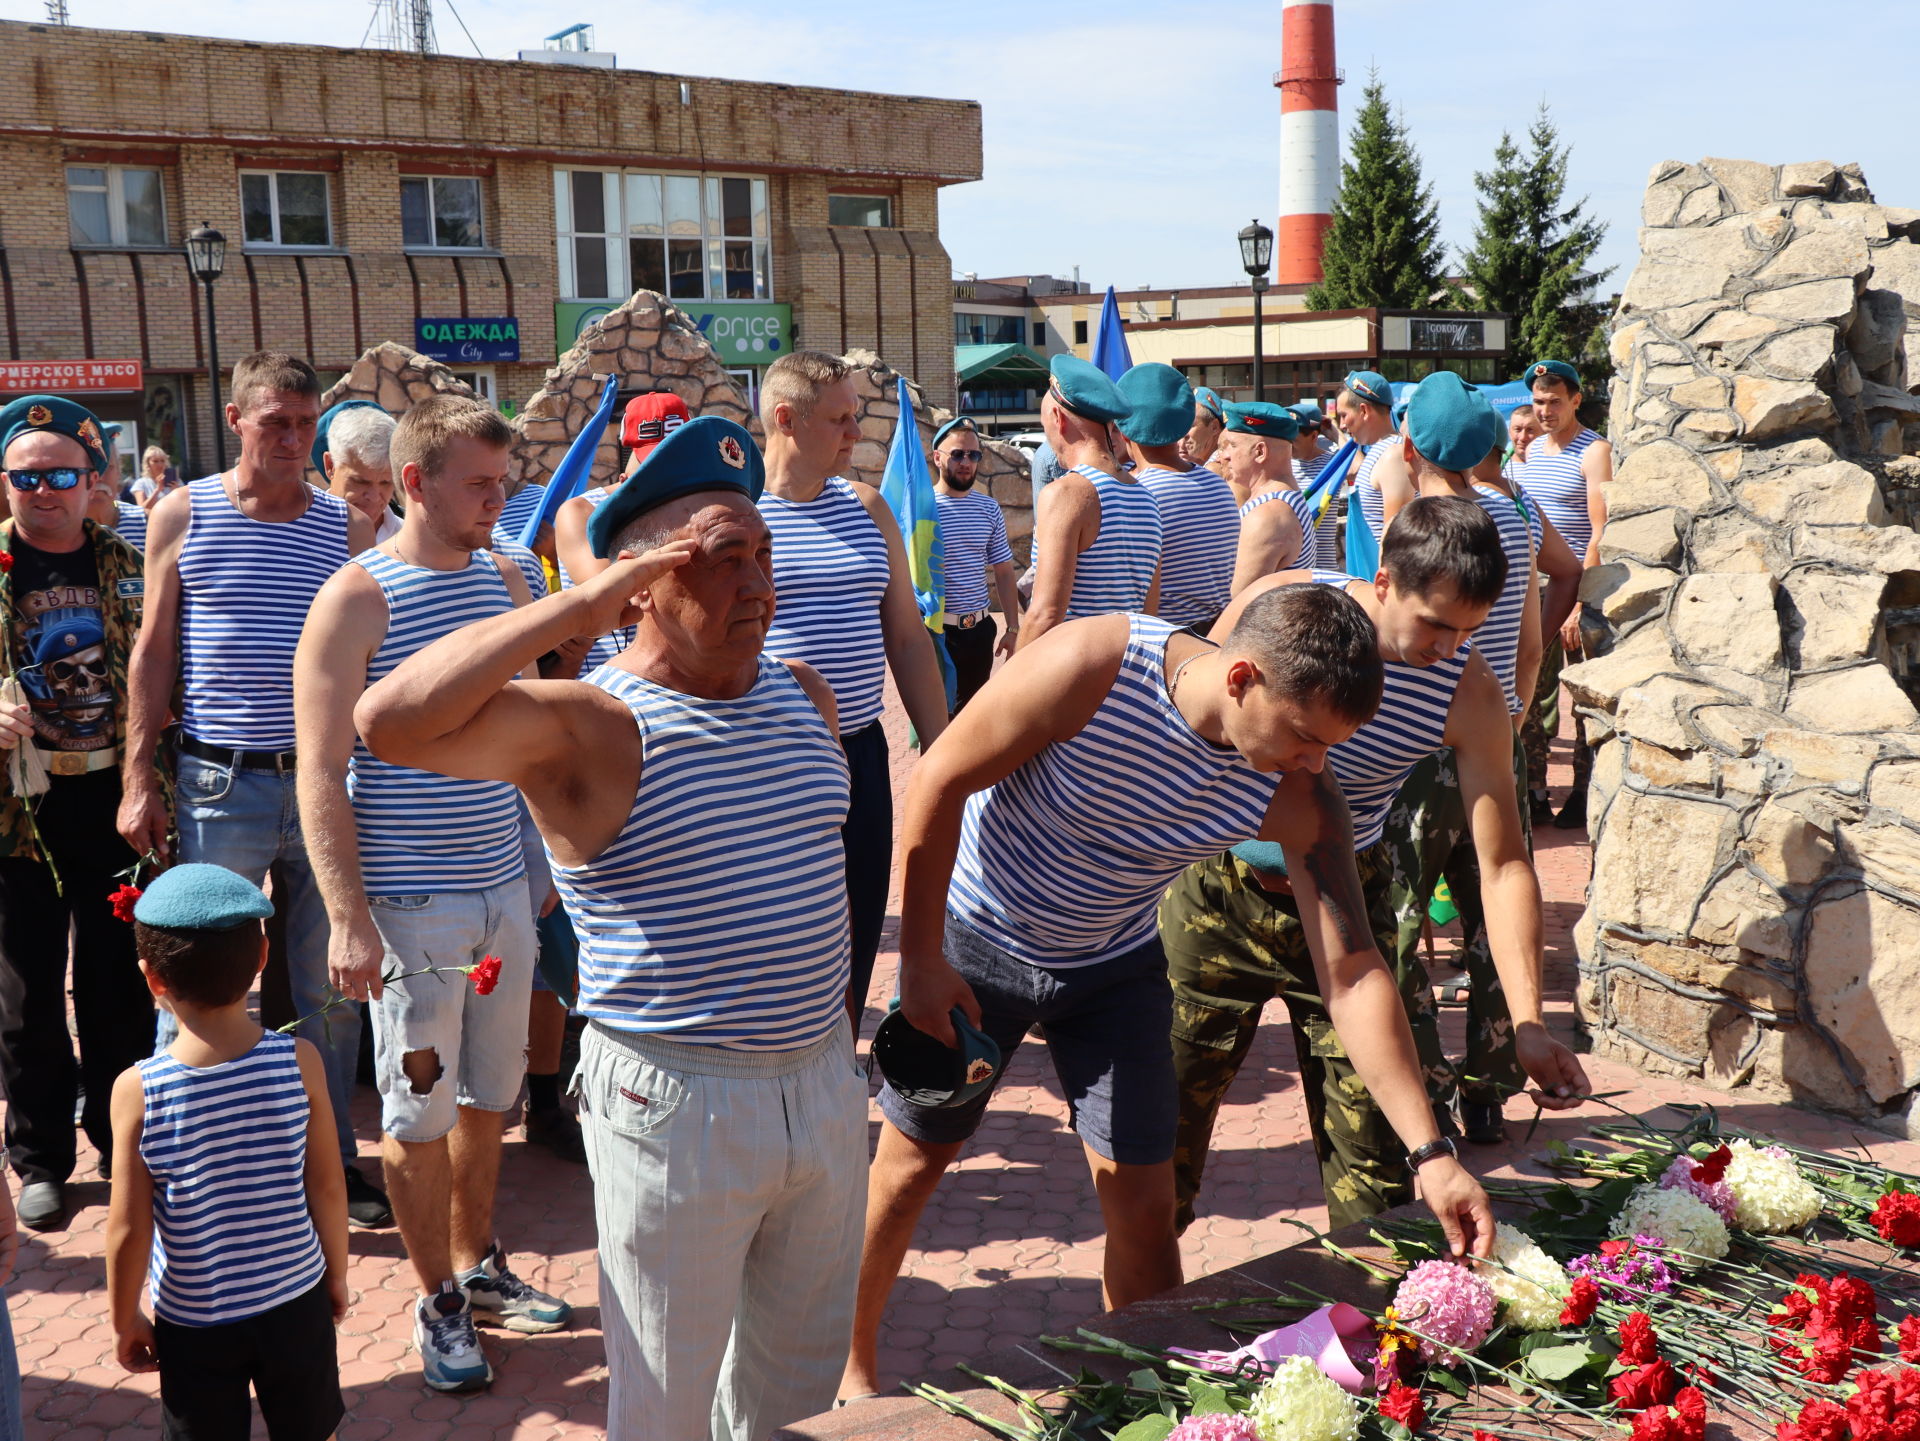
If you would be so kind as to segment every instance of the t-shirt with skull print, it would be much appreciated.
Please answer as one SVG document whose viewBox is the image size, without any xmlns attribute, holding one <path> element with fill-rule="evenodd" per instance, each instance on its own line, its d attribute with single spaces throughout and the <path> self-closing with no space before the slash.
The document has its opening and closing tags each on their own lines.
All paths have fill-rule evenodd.
<svg viewBox="0 0 1920 1441">
<path fill-rule="evenodd" d="M 28 695 L 35 731 L 34 744 L 44 750 L 84 752 L 108 748 L 113 744 L 113 697 L 108 673 L 98 571 L 92 546 L 84 544 L 72 552 L 50 553 L 29 545 L 16 531 L 12 544 L 13 664 Z"/>
</svg>

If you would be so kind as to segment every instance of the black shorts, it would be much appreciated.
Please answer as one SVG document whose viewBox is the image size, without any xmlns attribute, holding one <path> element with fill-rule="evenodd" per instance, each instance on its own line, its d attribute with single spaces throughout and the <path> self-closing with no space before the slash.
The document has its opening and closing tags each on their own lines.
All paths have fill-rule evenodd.
<svg viewBox="0 0 1920 1441">
<path fill-rule="evenodd" d="M 324 1279 L 307 1292 L 264 1313 L 235 1322 L 204 1327 L 186 1326 L 156 1316 L 153 1327 L 160 1372 L 164 1441 L 246 1441 L 253 1429 L 249 1389 L 256 1397 L 271 1441 L 323 1441 L 337 1430 L 345 1410 L 339 1387 L 336 1334 L 330 1301 Z"/>
</svg>

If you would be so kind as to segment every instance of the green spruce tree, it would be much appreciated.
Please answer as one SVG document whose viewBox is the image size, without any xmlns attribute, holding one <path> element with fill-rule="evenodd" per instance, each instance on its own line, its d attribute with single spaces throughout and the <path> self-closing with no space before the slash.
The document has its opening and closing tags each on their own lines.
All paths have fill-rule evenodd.
<svg viewBox="0 0 1920 1441">
<path fill-rule="evenodd" d="M 1544 102 L 1530 127 L 1524 156 L 1508 132 L 1502 135 L 1491 172 L 1475 173 L 1479 218 L 1473 245 L 1461 258 L 1467 289 L 1458 298 L 1463 305 L 1510 314 L 1509 355 L 1514 370 L 1539 357 L 1565 358 L 1580 368 L 1593 394 L 1607 375 L 1604 345 L 1596 357 L 1588 342 L 1605 309 L 1594 293 L 1613 272 L 1586 269 L 1606 234 L 1605 224 L 1584 214 L 1586 199 L 1565 203 L 1571 146 L 1562 146 Z"/>
<path fill-rule="evenodd" d="M 1306 302 L 1310 310 L 1370 307 L 1425 308 L 1440 288 L 1445 252 L 1439 237 L 1438 206 L 1431 186 L 1423 181 L 1419 158 L 1402 124 L 1388 105 L 1376 71 L 1369 78 L 1342 167 L 1341 185 L 1324 243 L 1322 282 L 1309 291 Z"/>
</svg>

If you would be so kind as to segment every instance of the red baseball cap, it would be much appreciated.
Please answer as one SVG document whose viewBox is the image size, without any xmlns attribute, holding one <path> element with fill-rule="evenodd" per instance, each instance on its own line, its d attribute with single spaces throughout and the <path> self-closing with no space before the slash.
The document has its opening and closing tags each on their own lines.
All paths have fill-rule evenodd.
<svg viewBox="0 0 1920 1441">
<path fill-rule="evenodd" d="M 653 392 L 637 396 L 629 402 L 624 411 L 621 433 L 621 445 L 635 451 L 642 461 L 666 435 L 691 419 L 688 406 L 673 392 Z"/>
</svg>

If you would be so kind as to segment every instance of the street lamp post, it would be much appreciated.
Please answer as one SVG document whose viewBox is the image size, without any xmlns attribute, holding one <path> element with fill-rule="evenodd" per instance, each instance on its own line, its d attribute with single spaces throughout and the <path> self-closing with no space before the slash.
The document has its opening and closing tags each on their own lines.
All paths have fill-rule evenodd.
<svg viewBox="0 0 1920 1441">
<path fill-rule="evenodd" d="M 192 273 L 204 284 L 206 302 L 212 430 L 217 472 L 225 471 L 224 417 L 220 394 L 220 370 L 218 354 L 213 285 L 223 271 L 227 240 L 221 233 L 204 222 L 187 237 L 186 248 Z"/>
<path fill-rule="evenodd" d="M 1256 220 L 1239 232 L 1238 237 L 1243 266 L 1250 278 L 1254 305 L 1253 315 L 1254 329 L 1253 374 L 1255 401 L 1265 401 L 1263 356 L 1262 297 L 1268 286 L 1267 274 L 1271 261 L 1273 232 Z"/>
</svg>

